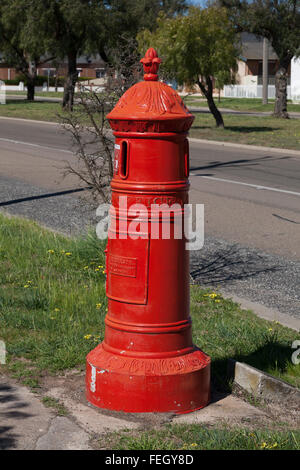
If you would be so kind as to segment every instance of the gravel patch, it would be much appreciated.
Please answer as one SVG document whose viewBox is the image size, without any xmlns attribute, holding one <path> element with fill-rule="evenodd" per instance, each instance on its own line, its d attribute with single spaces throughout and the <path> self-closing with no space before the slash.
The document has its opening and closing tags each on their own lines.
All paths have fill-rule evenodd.
<svg viewBox="0 0 300 470">
<path fill-rule="evenodd" d="M 0 177 L 0 210 L 11 214 L 25 217 L 34 220 L 47 227 L 64 233 L 70 236 L 74 236 L 83 234 L 91 227 L 95 227 L 96 223 L 95 207 L 88 203 L 78 196 L 84 193 L 73 193 L 77 195 L 59 195 L 60 190 L 57 191 L 57 195 L 48 197 L 38 198 L 41 196 L 49 194 L 55 194 L 55 191 L 48 190 L 10 178 Z M 36 197 L 27 201 L 10 204 L 15 200 Z M 7 205 L 2 205 L 2 203 L 10 203 Z"/>
<path fill-rule="evenodd" d="M 287 260 L 281 257 L 243 246 L 239 244 L 232 244 L 226 241 L 207 236 L 202 250 L 195 252 L 191 252 L 191 276 L 194 282 L 203 286 L 212 287 L 227 293 L 232 293 L 238 296 L 277 310 L 282 313 L 291 315 L 300 319 L 300 294 L 299 290 L 300 280 L 300 262 Z"/>
</svg>

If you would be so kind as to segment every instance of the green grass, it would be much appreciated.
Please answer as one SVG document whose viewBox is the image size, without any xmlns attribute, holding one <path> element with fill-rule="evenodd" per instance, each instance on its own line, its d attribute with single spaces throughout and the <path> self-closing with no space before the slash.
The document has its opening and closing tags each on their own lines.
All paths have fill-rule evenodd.
<svg viewBox="0 0 300 470">
<path fill-rule="evenodd" d="M 9 359 L 8 366 L 15 377 L 36 380 L 42 371 L 57 372 L 77 366 L 84 366 L 86 354 L 103 338 L 104 328 L 103 322 L 106 310 L 105 281 L 103 271 L 104 261 L 103 244 L 93 237 L 72 240 L 43 229 L 36 224 L 25 220 L 4 217 L 0 214 L 0 336 L 6 342 Z M 28 365 L 33 366 L 34 369 L 28 372 Z"/>
<path fill-rule="evenodd" d="M 193 341 L 212 357 L 212 373 L 213 379 L 218 387 L 229 386 L 226 379 L 227 363 L 229 357 L 244 362 L 284 380 L 295 386 L 300 387 L 300 366 L 292 364 L 291 357 L 293 351 L 291 347 L 292 342 L 300 336 L 297 332 L 284 327 L 277 322 L 268 322 L 258 317 L 251 312 L 241 309 L 236 303 L 224 298 L 216 292 L 212 293 L 193 286 L 191 290 L 191 311 L 193 322 Z"/>
<path fill-rule="evenodd" d="M 92 235 L 85 238 L 69 239 L 42 228 L 34 222 L 16 218 L 8 218 L 0 214 L 0 338 L 6 342 L 8 357 L 8 370 L 17 378 L 24 381 L 33 388 L 38 386 L 41 373 L 54 373 L 75 367 L 84 368 L 86 354 L 104 339 L 104 319 L 107 307 L 105 292 L 104 257 L 104 244 Z M 276 323 L 271 323 L 259 318 L 249 311 L 242 310 L 233 301 L 223 299 L 219 294 L 193 286 L 191 290 L 191 313 L 193 321 L 194 342 L 212 357 L 212 376 L 217 387 L 224 389 L 230 387 L 226 375 L 228 358 L 234 358 L 266 371 L 296 386 L 300 387 L 300 367 L 291 363 L 291 343 L 300 336 L 295 332 Z"/>
<path fill-rule="evenodd" d="M 52 102 L 29 102 L 21 100 L 12 100 L 8 99 L 6 104 L 0 105 L 0 116 L 15 118 L 20 118 L 45 121 L 58 122 L 58 114 L 62 112 L 61 105 L 60 103 Z"/>
<path fill-rule="evenodd" d="M 251 98 L 225 98 L 221 97 L 220 101 L 215 97 L 215 102 L 218 108 L 223 108 L 242 111 L 263 112 L 274 112 L 274 100 L 269 100 L 268 105 L 263 105 L 261 99 Z M 187 106 L 198 107 L 207 107 L 207 102 L 204 98 L 198 97 L 189 96 L 183 100 Z M 288 104 L 288 112 L 300 112 L 300 104 L 296 104 L 289 101 Z"/>
<path fill-rule="evenodd" d="M 62 98 L 63 96 L 63 92 L 46 92 L 40 91 L 35 93 L 35 97 L 45 97 Z M 6 95 L 9 96 L 11 95 L 22 96 L 26 97 L 27 96 L 27 92 L 21 91 L 6 91 Z"/>
<path fill-rule="evenodd" d="M 42 402 L 46 407 L 54 409 L 59 416 L 65 416 L 68 414 L 68 410 L 65 408 L 63 404 L 59 402 L 60 401 L 52 397 L 46 396 L 45 395 L 42 399 Z"/>
<path fill-rule="evenodd" d="M 300 119 L 279 119 L 267 116 L 259 117 L 240 115 L 233 115 L 223 114 L 225 128 L 216 128 L 213 116 L 209 114 L 194 113 L 196 117 L 189 134 L 191 137 L 226 142 L 231 142 L 243 144 L 254 145 L 300 150 Z"/>
<path fill-rule="evenodd" d="M 116 450 L 299 450 L 300 446 L 300 431 L 283 431 L 263 430 L 255 431 L 248 429 L 239 429 L 231 430 L 227 428 L 211 429 L 198 424 L 178 425 L 175 424 L 171 425 L 167 425 L 159 429 L 151 429 L 141 433 L 127 432 L 120 432 L 109 435 L 105 439 L 105 445 Z M 100 445 L 103 449 L 103 438 Z"/>
</svg>

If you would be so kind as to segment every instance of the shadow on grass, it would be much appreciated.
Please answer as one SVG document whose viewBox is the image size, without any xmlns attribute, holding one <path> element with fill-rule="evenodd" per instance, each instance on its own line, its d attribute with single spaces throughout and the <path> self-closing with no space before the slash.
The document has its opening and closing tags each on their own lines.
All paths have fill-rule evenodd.
<svg viewBox="0 0 300 470">
<path fill-rule="evenodd" d="M 227 393 L 231 391 L 231 385 L 233 378 L 233 370 L 228 365 L 228 360 L 233 359 L 239 362 L 245 363 L 260 370 L 265 371 L 276 369 L 278 372 L 283 373 L 287 370 L 288 363 L 290 363 L 292 351 L 289 346 L 281 344 L 275 339 L 266 339 L 265 344 L 264 344 L 250 354 L 238 354 L 233 357 L 229 356 L 221 359 L 212 359 L 212 383 L 214 388 L 219 391 Z"/>
<path fill-rule="evenodd" d="M 225 130 L 228 130 L 232 132 L 244 133 L 263 132 L 271 132 L 280 130 L 280 128 L 271 127 L 265 126 L 225 126 Z"/>
<path fill-rule="evenodd" d="M 281 129 L 277 127 L 263 126 L 229 126 L 225 125 L 224 129 L 220 127 L 221 132 L 227 131 L 247 134 L 261 132 L 272 132 L 280 130 Z M 192 126 L 192 131 L 193 129 L 206 130 L 213 130 L 217 129 L 216 127 L 201 125 L 203 126 L 194 126 L 196 125 Z"/>
</svg>

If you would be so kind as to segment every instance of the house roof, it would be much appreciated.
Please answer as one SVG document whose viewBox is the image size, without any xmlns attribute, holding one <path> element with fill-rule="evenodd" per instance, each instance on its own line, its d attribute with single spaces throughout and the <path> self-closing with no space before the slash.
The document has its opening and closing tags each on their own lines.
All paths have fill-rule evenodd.
<svg viewBox="0 0 300 470">
<path fill-rule="evenodd" d="M 249 33 L 242 33 L 241 36 L 242 53 L 242 57 L 246 59 L 262 60 L 263 56 L 263 37 L 259 37 L 253 34 Z M 269 60 L 276 60 L 277 56 L 273 49 L 269 43 Z"/>
</svg>

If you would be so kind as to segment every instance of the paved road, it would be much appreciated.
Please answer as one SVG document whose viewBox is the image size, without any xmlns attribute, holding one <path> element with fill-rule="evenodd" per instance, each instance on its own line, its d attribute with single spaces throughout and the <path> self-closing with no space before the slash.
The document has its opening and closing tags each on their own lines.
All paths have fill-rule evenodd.
<svg viewBox="0 0 300 470">
<path fill-rule="evenodd" d="M 299 282 L 300 278 L 300 156 L 276 152 L 239 149 L 191 142 L 191 201 L 205 204 L 205 220 L 206 240 L 204 249 L 193 255 L 194 278 L 203 284 L 214 284 L 238 295 L 264 304 L 295 316 L 300 316 Z M 0 203 L 51 193 L 51 197 L 6 205 L 5 210 L 35 218 L 46 225 L 71 233 L 81 231 L 87 223 L 94 223 L 92 212 L 87 212 L 78 201 L 78 193 L 55 197 L 53 193 L 79 187 L 75 178 L 61 176 L 65 161 L 75 162 L 69 136 L 62 133 L 58 125 L 0 118 Z"/>
</svg>

